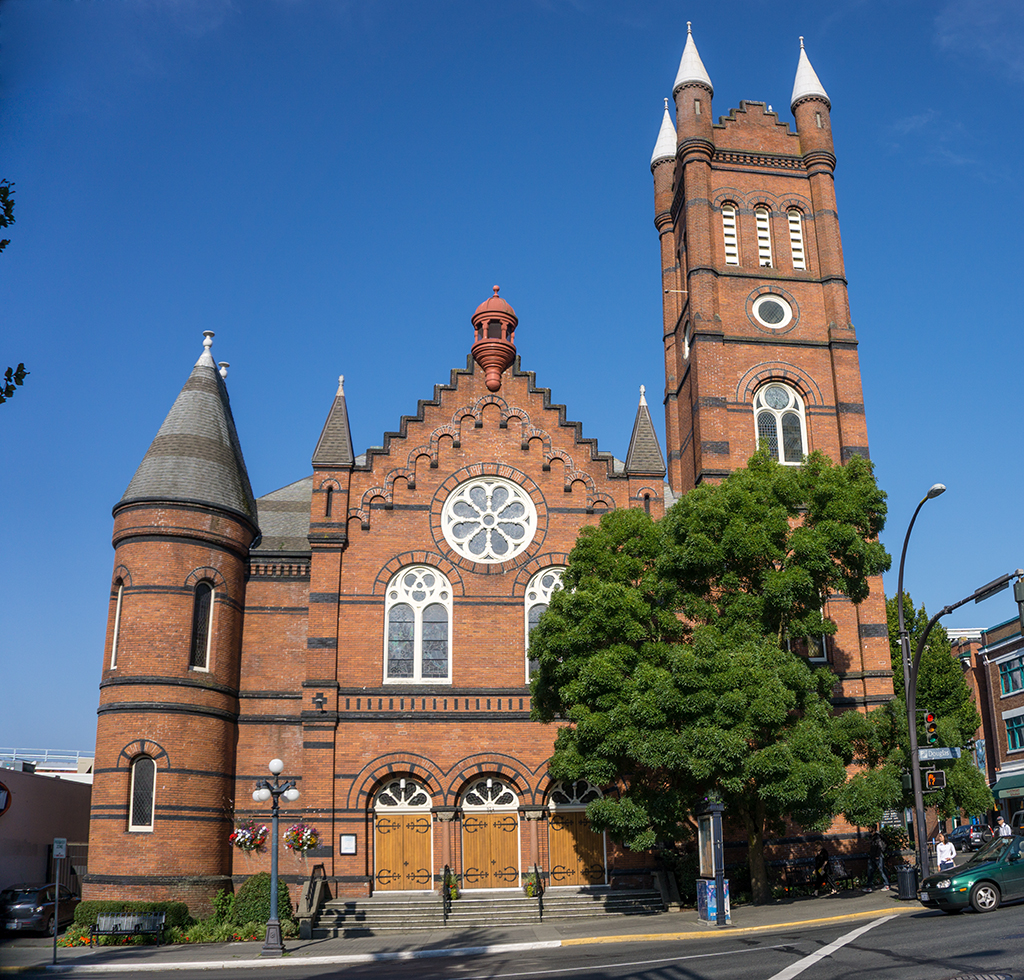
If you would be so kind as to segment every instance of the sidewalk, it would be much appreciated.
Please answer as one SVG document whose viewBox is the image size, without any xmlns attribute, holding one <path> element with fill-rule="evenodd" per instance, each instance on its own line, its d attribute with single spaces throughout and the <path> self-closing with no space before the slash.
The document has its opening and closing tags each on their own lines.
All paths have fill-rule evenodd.
<svg viewBox="0 0 1024 980">
<path fill-rule="evenodd" d="M 743 906 L 732 910 L 732 925 L 723 929 L 701 925 L 693 910 L 648 916 L 608 916 L 579 919 L 560 919 L 529 926 L 424 931 L 416 934 L 391 933 L 343 938 L 286 941 L 286 963 L 311 966 L 520 951 L 571 945 L 697 939 L 734 936 L 846 920 L 861 921 L 887 914 L 927 912 L 917 901 L 898 902 L 894 892 L 850 890 L 825 898 L 803 897 L 784 900 L 765 906 Z M 246 943 L 132 947 L 58 948 L 58 966 L 51 966 L 52 948 L 50 940 L 20 938 L 0 941 L 0 973 L 55 973 L 74 974 L 212 969 L 269 968 L 281 965 L 281 959 L 259 957 L 262 943 Z"/>
</svg>

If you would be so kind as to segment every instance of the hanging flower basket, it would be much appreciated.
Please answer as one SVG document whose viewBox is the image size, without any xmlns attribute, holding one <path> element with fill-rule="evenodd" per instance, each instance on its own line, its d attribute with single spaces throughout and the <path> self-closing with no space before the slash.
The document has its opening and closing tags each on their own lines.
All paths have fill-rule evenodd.
<svg viewBox="0 0 1024 980">
<path fill-rule="evenodd" d="M 291 826 L 284 836 L 283 841 L 285 846 L 297 854 L 302 855 L 307 851 L 321 846 L 321 836 L 319 831 L 313 827 L 302 823 L 298 823 Z"/>
<path fill-rule="evenodd" d="M 269 835 L 269 828 L 265 825 L 259 824 L 254 820 L 250 819 L 242 822 L 236 827 L 229 837 L 229 842 L 246 853 L 264 853 Z"/>
</svg>

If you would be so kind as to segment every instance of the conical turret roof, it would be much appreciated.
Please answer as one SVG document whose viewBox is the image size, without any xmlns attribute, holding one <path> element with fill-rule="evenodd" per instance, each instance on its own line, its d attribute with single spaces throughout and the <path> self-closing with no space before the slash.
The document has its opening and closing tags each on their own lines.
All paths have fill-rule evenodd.
<svg viewBox="0 0 1024 980">
<path fill-rule="evenodd" d="M 354 465 L 354 455 L 347 412 L 347 406 L 343 388 L 344 376 L 338 378 L 338 389 L 312 458 L 313 467 L 345 467 Z"/>
<path fill-rule="evenodd" d="M 830 101 L 823 87 L 804 50 L 804 39 L 801 35 L 799 60 L 791 100 L 791 109 L 801 100 L 810 97 L 822 98 L 830 109 Z"/>
<path fill-rule="evenodd" d="M 699 83 L 705 85 L 713 93 L 713 85 L 700 57 L 692 36 L 691 23 L 687 22 L 688 35 L 673 88 L 673 95 L 683 85 L 689 83 Z"/>
<path fill-rule="evenodd" d="M 649 411 L 645 396 L 645 386 L 640 386 L 640 399 L 625 465 L 627 473 L 647 474 L 663 476 L 666 471 L 665 463 Z"/>
<path fill-rule="evenodd" d="M 226 385 L 210 353 L 213 331 L 206 331 L 203 351 L 121 499 L 121 504 L 146 500 L 184 501 L 215 506 L 239 513 L 256 523 L 256 507 L 230 407 Z"/>
<path fill-rule="evenodd" d="M 665 99 L 665 108 L 662 122 L 651 159 L 651 167 L 660 161 L 674 159 L 676 155 L 677 136 L 674 124 L 669 108 L 668 99 Z"/>
</svg>

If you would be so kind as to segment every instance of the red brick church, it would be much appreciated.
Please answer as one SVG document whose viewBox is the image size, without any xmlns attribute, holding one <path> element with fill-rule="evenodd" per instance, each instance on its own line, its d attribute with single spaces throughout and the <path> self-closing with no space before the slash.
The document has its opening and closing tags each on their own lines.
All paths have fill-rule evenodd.
<svg viewBox="0 0 1024 980">
<path fill-rule="evenodd" d="M 679 494 L 742 466 L 760 442 L 786 464 L 817 448 L 840 461 L 867 452 L 865 415 L 838 228 L 829 100 L 801 45 L 792 101 L 795 129 L 763 103 L 744 102 L 713 123 L 711 80 L 689 35 L 651 162 L 663 275 L 667 470 L 643 394 L 622 460 L 599 447 L 520 363 L 516 348 L 517 314 L 496 289 L 472 314 L 467 362 L 373 449 L 354 451 L 341 381 L 320 434 L 310 433 L 311 469 L 285 488 L 254 498 L 211 335 L 114 513 L 114 563 L 102 673 L 86 898 L 181 896 L 196 904 L 269 862 L 232 849 L 227 838 L 238 819 L 268 817 L 251 792 L 275 756 L 302 792 L 283 820 L 312 824 L 324 837 L 316 855 L 342 896 L 433 889 L 447 864 L 469 889 L 515 888 L 535 865 L 557 886 L 630 886 L 645 867 L 645 856 L 622 853 L 588 828 L 582 808 L 605 787 L 553 784 L 545 771 L 555 732 L 530 720 L 528 635 L 555 590 L 579 529 L 612 508 L 643 507 L 657 518 Z M 836 596 L 827 603 L 839 633 L 809 653 L 836 671 L 836 705 L 867 707 L 892 695 L 884 602 L 880 584 L 859 608 Z M 302 868 L 282 859 L 282 871 L 294 881 Z"/>
</svg>

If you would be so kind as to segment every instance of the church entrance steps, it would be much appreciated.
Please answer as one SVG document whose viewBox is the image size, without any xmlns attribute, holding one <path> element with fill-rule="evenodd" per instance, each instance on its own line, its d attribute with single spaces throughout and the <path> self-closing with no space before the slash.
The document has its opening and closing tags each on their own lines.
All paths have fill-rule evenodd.
<svg viewBox="0 0 1024 980">
<path fill-rule="evenodd" d="M 316 939 L 356 934 L 524 925 L 551 919 L 582 918 L 609 915 L 652 915 L 665 911 L 659 892 L 653 890 L 617 891 L 602 889 L 597 891 L 552 890 L 544 894 L 542 910 L 536 899 L 520 894 L 484 897 L 465 895 L 452 903 L 448 921 L 444 922 L 440 898 L 434 895 L 399 898 L 392 893 L 385 898 L 353 899 L 336 899 L 325 903 L 313 934 Z"/>
</svg>

